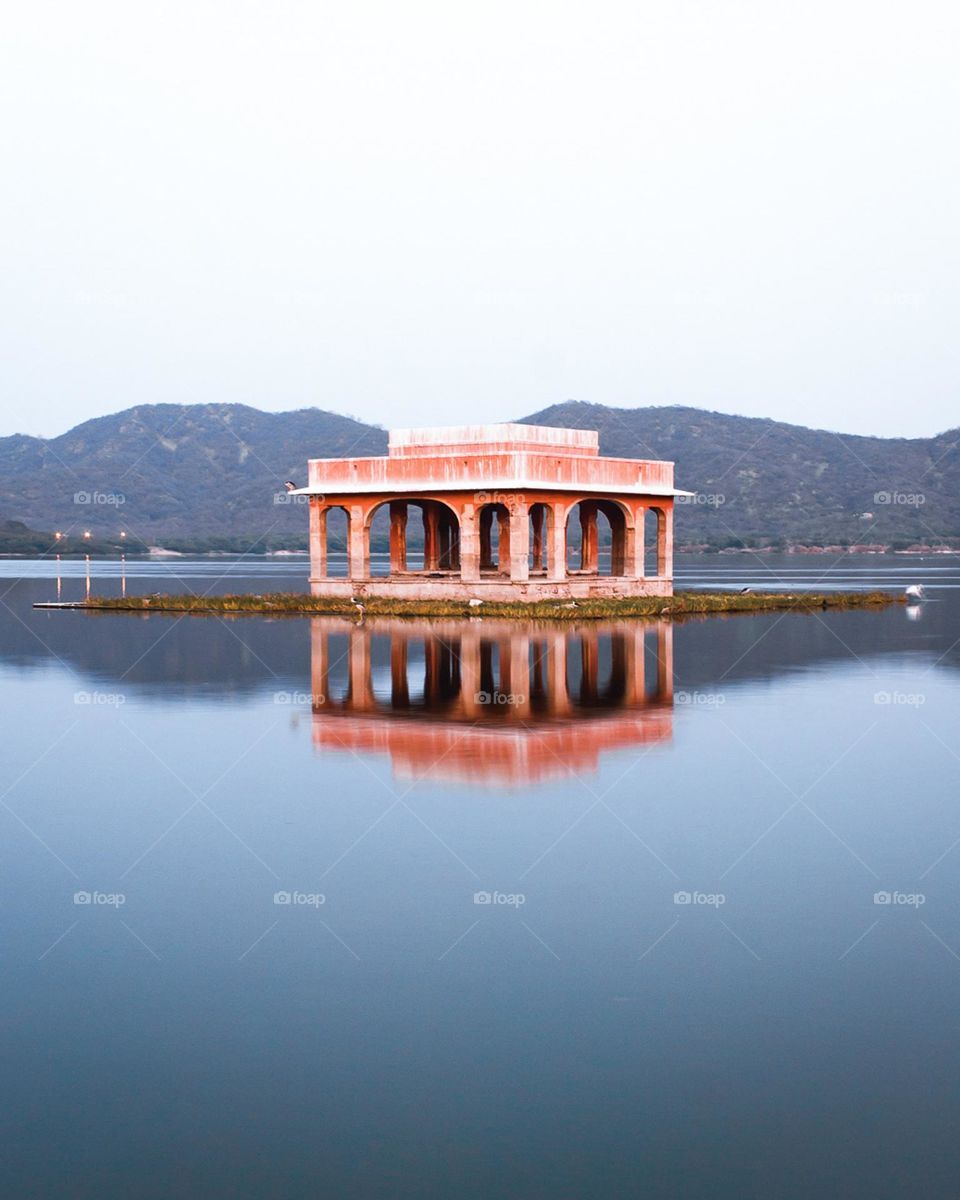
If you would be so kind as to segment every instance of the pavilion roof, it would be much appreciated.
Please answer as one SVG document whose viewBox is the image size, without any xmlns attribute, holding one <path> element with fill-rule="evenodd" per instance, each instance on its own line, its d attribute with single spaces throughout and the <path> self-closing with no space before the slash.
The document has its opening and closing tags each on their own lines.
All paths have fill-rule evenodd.
<svg viewBox="0 0 960 1200">
<path fill-rule="evenodd" d="M 597 431 L 518 424 L 492 424 L 392 430 L 386 457 L 310 459 L 308 484 L 298 494 L 408 494 L 456 491 L 512 493 L 544 491 L 663 496 L 690 495 L 673 488 L 673 462 L 599 455 L 599 437 Z"/>
</svg>

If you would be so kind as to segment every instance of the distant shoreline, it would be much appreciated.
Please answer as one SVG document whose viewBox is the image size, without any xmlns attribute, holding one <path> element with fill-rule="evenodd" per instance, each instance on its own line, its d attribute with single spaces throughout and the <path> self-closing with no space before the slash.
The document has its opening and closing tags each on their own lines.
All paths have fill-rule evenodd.
<svg viewBox="0 0 960 1200">
<path fill-rule="evenodd" d="M 62 551 L 0 551 L 0 560 L 54 561 L 58 558 L 72 560 L 94 559 L 118 560 L 121 556 L 137 560 L 196 559 L 232 558 L 236 557 L 309 559 L 309 551 L 304 549 L 261 550 L 248 548 L 205 550 L 176 550 L 155 546 L 147 548 L 126 547 L 122 549 L 108 548 L 74 549 Z M 758 556 L 777 555 L 788 557 L 866 555 L 878 557 L 960 556 L 960 547 L 922 545 L 900 548 L 860 545 L 847 546 L 833 545 L 800 545 L 783 548 L 771 547 L 731 547 L 717 548 L 700 545 L 675 547 L 676 554 L 721 557 L 751 555 Z M 371 551 L 376 556 L 387 556 L 387 547 Z M 335 550 L 331 553 L 336 557 L 347 555 L 346 550 Z"/>
</svg>

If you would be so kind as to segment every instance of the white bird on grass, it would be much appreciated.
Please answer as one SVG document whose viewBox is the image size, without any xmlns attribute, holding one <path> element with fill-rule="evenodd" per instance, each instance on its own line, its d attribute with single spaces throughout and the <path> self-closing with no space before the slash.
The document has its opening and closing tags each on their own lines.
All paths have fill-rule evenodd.
<svg viewBox="0 0 960 1200">
<path fill-rule="evenodd" d="M 913 584 L 905 588 L 905 595 L 912 600 L 919 600 L 923 599 L 924 593 L 924 589 L 923 585 Z"/>
</svg>

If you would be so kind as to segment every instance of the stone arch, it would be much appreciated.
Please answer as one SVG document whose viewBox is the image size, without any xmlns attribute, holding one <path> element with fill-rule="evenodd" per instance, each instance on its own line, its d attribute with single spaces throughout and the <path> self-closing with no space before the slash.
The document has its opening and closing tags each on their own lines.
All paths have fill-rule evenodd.
<svg viewBox="0 0 960 1200">
<path fill-rule="evenodd" d="M 336 553 L 344 552 L 345 560 L 349 558 L 351 526 L 351 511 L 345 503 L 326 503 L 322 498 L 316 499 L 311 498 L 309 514 L 310 524 L 311 579 L 323 579 L 330 578 L 332 574 L 330 568 L 331 534 L 336 534 L 335 524 L 339 523 L 338 514 L 342 513 L 344 531 L 342 537 L 337 537 Z M 334 528 L 331 529 L 330 516 L 334 516 Z M 349 573 L 348 565 L 344 572 Z"/>
<path fill-rule="evenodd" d="M 478 505 L 476 514 L 479 537 L 479 564 L 481 574 L 510 574 L 510 564 L 511 514 L 506 504 L 498 501 L 492 501 Z"/>
<path fill-rule="evenodd" d="M 369 549 L 370 532 L 375 517 L 387 506 L 390 518 L 389 533 L 389 571 L 391 575 L 413 572 L 458 572 L 460 568 L 460 520 L 458 512 L 448 503 L 432 497 L 407 496 L 378 502 L 366 513 L 364 534 Z M 422 525 L 422 540 L 418 549 L 411 555 L 408 548 L 408 524 L 411 507 L 419 509 Z"/>
<path fill-rule="evenodd" d="M 642 541 L 642 551 L 641 576 L 645 578 L 662 578 L 673 573 L 669 543 L 671 535 L 667 506 L 659 504 L 647 504 L 641 508 L 637 515 L 638 527 Z"/>
<path fill-rule="evenodd" d="M 567 573 L 621 577 L 628 575 L 632 548 L 635 532 L 634 515 L 626 505 L 619 501 L 605 497 L 587 496 L 574 501 L 569 505 L 566 522 Z M 605 551 L 601 556 L 599 517 L 604 517 L 610 536 L 602 538 L 610 543 L 609 559 Z M 570 551 L 571 533 L 573 532 L 577 566 L 570 568 Z M 579 537 L 573 523 L 574 513 L 579 517 Z"/>
<path fill-rule="evenodd" d="M 554 506 L 548 502 L 537 500 L 529 506 L 528 518 L 530 527 L 530 545 L 529 560 L 530 576 L 535 577 L 546 576 L 551 566 L 550 560 L 553 550 Z"/>
</svg>

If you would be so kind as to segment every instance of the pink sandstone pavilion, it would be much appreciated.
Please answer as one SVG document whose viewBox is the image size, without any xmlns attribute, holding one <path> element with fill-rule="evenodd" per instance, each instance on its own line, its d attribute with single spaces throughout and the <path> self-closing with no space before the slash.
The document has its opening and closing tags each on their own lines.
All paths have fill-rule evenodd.
<svg viewBox="0 0 960 1200">
<path fill-rule="evenodd" d="M 690 495 L 673 488 L 673 462 L 600 456 L 598 432 L 517 424 L 391 430 L 387 456 L 309 460 L 307 485 L 295 493 L 309 498 L 312 594 L 319 596 L 378 596 L 420 600 L 441 599 L 518 601 L 672 595 L 674 497 Z M 348 568 L 346 579 L 328 573 L 327 515 L 338 509 L 346 513 Z M 371 571 L 371 528 L 375 515 L 386 506 L 389 514 L 389 571 Z M 407 550 L 407 528 L 411 509 L 418 509 L 423 529 L 422 553 Z M 600 521 L 609 528 L 609 550 L 600 551 Z"/>
</svg>

